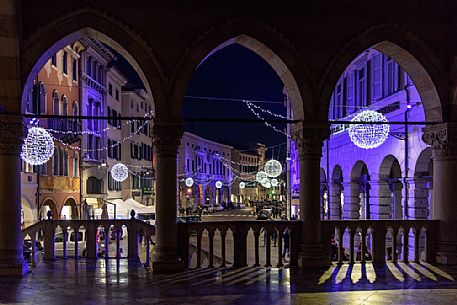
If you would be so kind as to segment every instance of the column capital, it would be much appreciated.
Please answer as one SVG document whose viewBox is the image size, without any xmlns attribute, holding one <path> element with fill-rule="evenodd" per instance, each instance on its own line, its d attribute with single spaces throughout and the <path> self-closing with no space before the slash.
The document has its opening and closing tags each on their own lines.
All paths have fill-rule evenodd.
<svg viewBox="0 0 457 305">
<path fill-rule="evenodd" d="M 457 123 L 443 123 L 423 128 L 423 134 L 422 138 L 424 142 L 432 147 L 433 153 L 433 158 L 457 159 Z"/>
<path fill-rule="evenodd" d="M 169 154 L 175 156 L 179 147 L 184 130 L 183 126 L 180 122 L 172 121 L 155 121 L 153 127 L 153 143 L 156 149 L 158 154 L 164 155 L 165 154 Z"/>
<path fill-rule="evenodd" d="M 26 129 L 23 120 L 22 116 L 14 115 L 0 115 L 0 154 L 13 155 L 17 156 L 20 154 L 24 137 L 26 136 Z"/>
<path fill-rule="evenodd" d="M 322 151 L 323 141 L 330 135 L 330 131 L 328 127 L 318 126 L 303 126 L 296 129 L 292 132 L 292 139 L 296 142 L 298 149 L 299 159 L 319 159 L 322 155 Z"/>
</svg>

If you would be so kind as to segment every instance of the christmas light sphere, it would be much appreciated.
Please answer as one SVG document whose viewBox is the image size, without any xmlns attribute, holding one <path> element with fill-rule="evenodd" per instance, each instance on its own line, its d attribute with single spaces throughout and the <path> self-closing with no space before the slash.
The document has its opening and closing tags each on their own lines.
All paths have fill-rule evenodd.
<svg viewBox="0 0 457 305">
<path fill-rule="evenodd" d="M 222 186 L 222 182 L 221 181 L 217 181 L 215 184 L 216 188 L 220 189 Z"/>
<path fill-rule="evenodd" d="M 268 185 L 272 186 L 271 185 L 270 179 L 266 178 L 267 179 L 264 179 L 260 182 L 263 187 L 267 187 L 267 185 Z"/>
<path fill-rule="evenodd" d="M 366 149 L 370 149 L 378 147 L 384 143 L 387 139 L 389 134 L 390 128 L 389 124 L 355 124 L 349 126 L 348 131 L 351 141 L 358 147 Z M 389 123 L 386 117 L 380 113 L 375 111 L 370 110 L 366 110 L 361 112 L 357 115 L 350 121 L 355 122 L 382 122 Z"/>
<path fill-rule="evenodd" d="M 242 189 L 244 189 L 246 187 L 245 182 L 240 182 L 239 184 L 239 188 Z"/>
<path fill-rule="evenodd" d="M 276 160 L 272 159 L 274 160 L 270 160 L 266 163 L 264 168 L 266 173 L 268 177 L 278 177 L 282 172 L 282 166 L 280 162 Z"/>
<path fill-rule="evenodd" d="M 266 188 L 270 188 L 271 186 L 271 182 L 269 181 L 267 181 L 264 186 Z"/>
<path fill-rule="evenodd" d="M 21 158 L 26 162 L 34 166 L 44 164 L 53 156 L 54 152 L 54 143 L 53 139 L 49 133 L 45 129 L 38 127 L 33 127 L 28 130 L 28 134 L 23 142 L 21 154 Z"/>
<path fill-rule="evenodd" d="M 111 170 L 111 174 L 112 178 L 116 181 L 121 182 L 127 179 L 128 177 L 128 171 L 129 173 L 127 166 L 121 163 L 118 163 L 114 165 Z"/>
<path fill-rule="evenodd" d="M 271 186 L 276 187 L 278 184 L 278 180 L 274 178 L 272 179 L 271 180 Z"/>
<path fill-rule="evenodd" d="M 185 183 L 187 187 L 191 187 L 192 186 L 194 182 L 193 178 L 189 177 L 185 180 Z"/>
<path fill-rule="evenodd" d="M 256 181 L 260 183 L 265 179 L 267 179 L 268 178 L 267 173 L 263 171 L 259 171 L 256 175 Z"/>
</svg>

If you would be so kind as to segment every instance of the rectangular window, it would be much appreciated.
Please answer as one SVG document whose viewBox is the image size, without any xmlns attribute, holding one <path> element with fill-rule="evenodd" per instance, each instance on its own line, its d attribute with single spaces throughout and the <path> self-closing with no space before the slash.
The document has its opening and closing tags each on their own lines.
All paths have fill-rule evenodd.
<svg viewBox="0 0 457 305">
<path fill-rule="evenodd" d="M 51 65 L 54 65 L 52 66 L 57 67 L 57 54 L 53 54 L 55 55 L 52 55 L 51 60 Z"/>
<path fill-rule="evenodd" d="M 95 153 L 94 151 L 95 159 L 97 159 L 97 161 L 100 157 L 100 139 L 101 138 L 97 137 L 95 139 Z"/>
<path fill-rule="evenodd" d="M 112 147 L 111 147 L 113 143 L 114 142 L 109 139 L 108 140 L 108 150 L 107 148 L 108 154 L 108 158 L 112 158 Z"/>
<path fill-rule="evenodd" d="M 62 66 L 63 72 L 64 74 L 68 74 L 68 63 L 67 65 L 68 59 L 68 55 L 66 51 L 63 52 L 62 61 Z"/>
<path fill-rule="evenodd" d="M 382 98 L 383 96 L 382 91 L 383 93 L 382 82 L 382 54 L 378 53 L 379 54 L 375 54 L 372 58 L 372 101 L 376 101 Z"/>
<path fill-rule="evenodd" d="M 364 66 L 364 67 L 358 70 L 357 73 L 357 101 L 356 105 L 357 107 L 357 111 L 361 110 L 361 107 L 367 106 L 367 101 L 366 103 L 367 98 L 366 81 L 366 66 Z"/>
<path fill-rule="evenodd" d="M 73 59 L 72 66 L 72 79 L 75 81 L 77 81 L 77 72 L 78 74 L 77 67 L 77 60 L 75 59 Z"/>
<path fill-rule="evenodd" d="M 112 91 L 113 87 L 112 89 L 112 85 L 113 84 L 109 83 L 108 90 L 109 95 L 112 96 Z"/>
<path fill-rule="evenodd" d="M 91 158 L 92 158 L 94 154 L 93 151 L 93 135 L 89 134 L 87 140 L 88 153 L 90 157 Z"/>
<path fill-rule="evenodd" d="M 386 70 L 384 84 L 385 82 L 385 92 L 386 96 L 387 96 L 392 94 L 398 90 L 398 66 L 394 60 L 392 58 L 385 56 L 385 72 Z"/>
<path fill-rule="evenodd" d="M 335 101 L 334 108 L 335 118 L 339 118 L 343 117 L 343 111 L 344 107 L 343 102 L 343 94 L 342 83 L 339 83 L 336 88 L 335 97 Z"/>
<path fill-rule="evenodd" d="M 108 105 L 107 110 L 108 116 L 111 116 L 111 109 Z M 108 118 L 108 123 L 109 125 L 113 125 L 113 121 L 112 118 Z"/>
<path fill-rule="evenodd" d="M 115 98 L 118 102 L 119 100 L 119 91 L 116 87 L 115 94 Z"/>
<path fill-rule="evenodd" d="M 350 71 L 347 76 L 346 81 L 346 97 L 347 113 L 349 114 L 354 112 L 355 110 L 354 105 L 355 107 L 354 98 L 355 92 L 354 79 L 354 75 L 355 77 L 354 71 Z"/>
<path fill-rule="evenodd" d="M 73 160 L 73 177 L 79 177 L 79 159 L 75 157 Z"/>
</svg>

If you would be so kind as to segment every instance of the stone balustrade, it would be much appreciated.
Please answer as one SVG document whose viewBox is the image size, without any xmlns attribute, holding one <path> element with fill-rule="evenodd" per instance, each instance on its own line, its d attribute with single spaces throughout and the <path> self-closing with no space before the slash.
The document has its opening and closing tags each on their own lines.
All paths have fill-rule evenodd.
<svg viewBox="0 0 457 305">
<path fill-rule="evenodd" d="M 56 242 L 55 238 L 57 233 L 61 234 L 63 238 L 62 242 L 62 258 L 68 258 L 67 252 L 74 252 L 73 258 L 78 259 L 81 253 L 86 259 L 95 259 L 99 258 L 101 253 L 105 259 L 111 258 L 108 251 L 110 237 L 108 234 L 112 229 L 116 247 L 116 253 L 113 258 L 121 258 L 121 235 L 125 227 L 128 241 L 128 251 L 127 258 L 131 260 L 139 260 L 139 239 L 140 235 L 144 236 L 146 251 L 146 260 L 145 265 L 149 267 L 150 261 L 150 244 L 155 233 L 155 227 L 139 220 L 134 219 L 132 220 L 46 220 L 35 224 L 22 230 L 22 235 L 23 239 L 30 238 L 32 246 L 31 261 L 33 266 L 37 264 L 37 256 L 36 241 L 43 241 L 44 251 L 44 255 L 43 259 L 47 261 L 54 261 L 56 257 L 56 253 L 55 248 Z M 84 237 L 84 241 L 79 242 L 74 242 L 74 249 L 67 249 L 68 240 L 70 231 L 73 236 L 73 241 L 77 240 L 83 230 L 85 231 Z M 104 253 L 100 252 L 98 248 L 101 247 L 101 242 L 104 242 Z M 106 232 L 104 238 L 100 238 L 100 232 Z M 82 243 L 86 249 L 80 249 Z"/>
<path fill-rule="evenodd" d="M 207 268 L 218 267 L 225 267 L 227 263 L 232 263 L 235 268 L 248 266 L 248 252 L 253 255 L 253 265 L 258 266 L 263 265 L 267 267 L 272 266 L 272 234 L 276 229 L 277 243 L 277 252 L 276 267 L 284 266 L 283 255 L 283 249 L 285 240 L 283 236 L 285 230 L 289 229 L 289 266 L 297 266 L 297 253 L 299 238 L 298 233 L 302 222 L 296 221 L 216 221 L 212 222 L 178 223 L 178 235 L 179 255 L 184 262 L 184 266 L 191 268 L 192 255 L 196 254 L 196 268 L 202 268 L 203 255 L 205 253 L 208 261 Z M 231 238 L 230 243 L 233 244 L 233 249 L 228 249 L 233 251 L 232 262 L 228 260 L 227 245 L 229 242 L 229 234 Z M 259 240 L 262 234 L 265 246 L 261 246 Z M 207 245 L 203 245 L 202 241 L 203 237 L 207 238 Z M 215 247 L 218 247 L 219 256 L 215 254 Z M 215 267 L 215 260 L 219 260 L 219 265 Z M 215 239 L 216 234 L 221 238 Z M 264 248 L 265 253 L 260 252 Z M 252 234 L 250 239 L 248 234 Z"/>
<path fill-rule="evenodd" d="M 331 220 L 327 221 L 322 221 L 322 238 L 326 249 L 330 257 L 337 258 L 338 263 L 342 263 L 348 255 L 348 263 L 353 263 L 357 260 L 364 262 L 369 259 L 376 263 L 386 263 L 386 258 L 393 262 L 397 262 L 399 251 L 403 256 L 403 261 L 407 262 L 411 259 L 418 263 L 420 259 L 429 262 L 434 261 L 435 251 L 434 236 L 436 236 L 438 229 L 438 221 L 432 220 Z M 349 251 L 346 256 L 345 250 Z M 359 253 L 355 252 L 359 249 Z"/>
</svg>

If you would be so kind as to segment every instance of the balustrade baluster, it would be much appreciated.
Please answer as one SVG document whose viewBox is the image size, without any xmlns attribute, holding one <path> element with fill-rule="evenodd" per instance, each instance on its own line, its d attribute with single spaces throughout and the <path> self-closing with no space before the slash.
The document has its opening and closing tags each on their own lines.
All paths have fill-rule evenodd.
<svg viewBox="0 0 457 305">
<path fill-rule="evenodd" d="M 120 243 L 121 239 L 121 233 L 120 228 L 116 228 L 116 255 L 117 259 L 121 258 L 121 247 Z"/>
<path fill-rule="evenodd" d="M 201 268 L 201 253 L 202 249 L 201 245 L 202 239 L 202 231 L 199 229 L 197 229 L 197 266 L 195 267 L 200 268 Z"/>
<path fill-rule="evenodd" d="M 74 243 L 75 251 L 75 259 L 79 259 L 79 246 L 77 241 L 79 238 L 78 239 L 79 233 L 79 227 L 74 227 L 73 229 L 75 237 L 75 245 Z M 87 240 L 86 242 L 86 258 L 87 256 Z M 87 230 L 86 232 L 86 236 L 88 234 Z"/>
<path fill-rule="evenodd" d="M 373 262 L 376 263 L 385 263 L 385 253 L 386 233 L 386 229 L 380 225 L 379 226 L 375 226 L 374 231 L 372 234 L 373 238 L 374 249 Z"/>
<path fill-rule="evenodd" d="M 418 231 L 417 227 L 414 231 L 414 262 L 419 263 L 420 259 L 419 247 L 420 229 L 420 227 Z"/>
<path fill-rule="evenodd" d="M 284 230 L 278 230 L 278 241 L 277 245 L 278 245 L 277 251 L 278 255 L 278 260 L 277 267 L 281 267 L 284 266 L 282 258 L 283 246 L 283 240 L 282 235 L 283 237 Z"/>
<path fill-rule="evenodd" d="M 362 227 L 361 236 L 361 263 L 365 263 L 366 261 L 366 257 L 365 259 L 366 253 L 366 244 L 367 230 L 364 230 Z"/>
<path fill-rule="evenodd" d="M 32 242 L 31 249 L 31 258 L 32 266 L 35 267 L 37 266 L 37 263 L 36 258 L 37 260 L 36 251 L 36 232 L 34 232 L 31 236 L 31 244 Z"/>
<path fill-rule="evenodd" d="M 144 236 L 146 244 L 146 261 L 145 263 L 146 267 L 150 268 L 150 235 L 146 234 Z"/>
<path fill-rule="evenodd" d="M 393 228 L 391 233 L 392 235 L 392 248 L 391 252 L 392 262 L 395 263 L 397 262 L 397 256 L 396 252 L 397 244 L 397 230 L 394 229 Z"/>
<path fill-rule="evenodd" d="M 213 263 L 214 255 L 214 231 L 215 230 L 211 229 L 208 231 L 209 245 L 209 251 L 208 268 L 213 268 L 214 266 L 214 261 Z"/>
<path fill-rule="evenodd" d="M 338 240 L 338 264 L 343 264 L 344 254 L 343 241 L 343 237 L 344 231 L 342 228 L 338 227 L 337 226 Z"/>
<path fill-rule="evenodd" d="M 266 244 L 265 247 L 266 245 L 265 251 L 266 249 L 266 260 L 265 267 L 270 267 L 271 265 L 271 235 L 269 230 L 267 229 L 269 228 L 265 228 L 264 231 L 264 239 Z"/>
<path fill-rule="evenodd" d="M 104 256 L 105 254 L 105 259 L 109 259 L 109 243 L 110 237 L 109 230 L 110 232 L 110 227 L 109 225 L 104 227 L 104 239 L 105 251 Z"/>
<path fill-rule="evenodd" d="M 139 258 L 139 244 L 138 240 L 139 236 L 139 230 L 141 230 L 142 229 L 138 227 L 137 220 L 134 220 L 134 222 L 129 224 L 128 229 L 128 258 L 138 260 Z"/>
<path fill-rule="evenodd" d="M 404 263 L 408 263 L 409 261 L 408 256 L 409 258 L 409 227 L 408 227 L 404 229 L 403 252 L 403 261 Z"/>
<path fill-rule="evenodd" d="M 349 256 L 350 256 L 349 260 L 349 264 L 354 264 L 355 260 L 354 253 L 354 244 L 355 232 L 354 228 L 350 228 L 349 233 L 350 239 L 350 243 Z"/>
<path fill-rule="evenodd" d="M 221 237 L 221 254 L 222 258 L 221 267 L 225 267 L 226 265 L 226 235 L 227 229 L 225 228 L 220 231 Z"/>
<path fill-rule="evenodd" d="M 259 250 L 260 252 L 259 245 L 259 239 L 260 233 L 259 229 L 255 229 L 253 235 L 254 233 L 254 237 L 255 257 L 255 262 L 254 266 L 258 266 L 260 265 L 259 260 Z"/>
<path fill-rule="evenodd" d="M 68 237 L 68 233 L 66 228 L 62 228 L 63 244 L 63 258 L 66 259 L 67 259 L 67 245 Z"/>
</svg>

